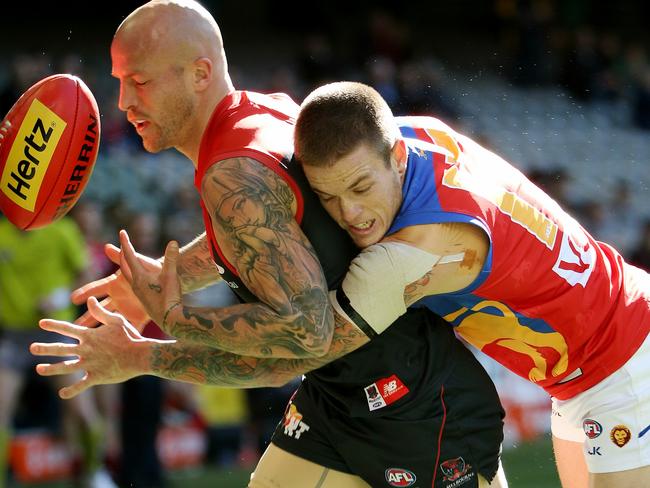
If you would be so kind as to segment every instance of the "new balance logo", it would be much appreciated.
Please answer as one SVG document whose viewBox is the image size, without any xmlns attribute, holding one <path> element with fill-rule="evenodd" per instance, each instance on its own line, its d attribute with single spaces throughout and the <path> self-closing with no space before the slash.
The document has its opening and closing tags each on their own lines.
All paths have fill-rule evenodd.
<svg viewBox="0 0 650 488">
<path fill-rule="evenodd" d="M 384 385 L 384 395 L 389 395 L 395 391 L 396 391 L 397 387 L 397 380 L 393 380 Z"/>
</svg>

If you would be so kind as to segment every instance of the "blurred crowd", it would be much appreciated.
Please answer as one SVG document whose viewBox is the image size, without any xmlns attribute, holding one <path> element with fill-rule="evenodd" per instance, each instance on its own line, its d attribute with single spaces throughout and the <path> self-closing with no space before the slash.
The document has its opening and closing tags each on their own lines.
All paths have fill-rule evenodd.
<svg viewBox="0 0 650 488">
<path fill-rule="evenodd" d="M 639 33 L 618 22 L 602 25 L 592 25 L 585 21 L 588 17 L 589 2 L 557 2 L 549 0 L 534 0 L 523 2 L 515 0 L 498 0 L 496 4 L 501 27 L 500 40 L 509 61 L 506 70 L 509 79 L 518 85 L 530 87 L 551 84 L 560 84 L 579 103 L 604 103 L 614 118 L 621 111 L 625 112 L 625 123 L 646 130 L 650 130 L 650 69 L 647 40 Z M 635 11 L 631 10 L 622 14 L 628 17 L 627 22 L 633 26 Z"/>
<path fill-rule="evenodd" d="M 64 72 L 80 75 L 96 94 L 102 114 L 102 140 L 95 172 L 83 198 L 59 227 L 26 233 L 8 228 L 0 216 L 0 335 L 17 329 L 36 331 L 37 325 L 31 317 L 60 313 L 65 320 L 78 316 L 84 309 L 72 308 L 62 292 L 112 272 L 116 267 L 104 255 L 103 244 L 116 241 L 118 229 L 127 229 L 138 252 L 157 257 L 171 238 L 186 244 L 203 230 L 191 164 L 176 154 L 150 155 L 144 152 L 136 133 L 117 108 L 117 83 L 110 80 L 108 65 L 71 52 L 62 55 L 16 51 L 8 61 L 0 90 L 0 114 L 5 114 L 24 90 L 48 74 Z M 158 436 L 163 426 L 191 425 L 204 434 L 204 463 L 221 466 L 252 465 L 262 451 L 275 423 L 279 421 L 293 384 L 281 389 L 237 390 L 192 387 L 147 377 L 89 392 L 87 401 L 71 414 L 80 426 L 76 435 L 67 434 L 66 415 L 47 381 L 33 374 L 33 369 L 23 369 L 15 401 L 9 403 L 7 391 L 0 392 L 0 451 L 9 445 L 9 434 L 42 427 L 64 438 L 76 456 L 73 474 L 82 486 L 106 486 L 91 477 L 105 471 L 120 486 L 156 487 L 165 485 L 164 468 L 174 464 L 164 457 Z M 472 64 L 459 63 L 456 57 L 471 57 L 473 51 L 460 43 L 457 50 L 446 48 L 455 58 L 430 46 L 446 42 L 443 37 L 427 44 L 411 25 L 412 18 L 388 2 L 379 2 L 358 19 L 354 33 L 343 33 L 322 21 L 301 30 L 301 42 L 279 48 L 276 63 L 239 55 L 231 56 L 231 71 L 237 88 L 290 93 L 298 102 L 314 87 L 332 80 L 353 79 L 371 84 L 383 95 L 396 114 L 431 114 L 457 128 L 468 109 L 457 104 L 454 81 L 477 76 Z M 493 51 L 499 55 L 481 62 L 480 70 L 488 70 L 506 86 L 517 86 L 524 90 L 558 85 L 578 105 L 601 104 L 617 126 L 629 131 L 650 130 L 650 54 L 647 38 L 628 26 L 590 24 L 583 2 L 495 0 L 490 11 L 494 33 L 485 33 L 480 53 Z M 572 175 L 569 169 L 550 164 L 530 171 L 528 176 L 571 212 L 597 239 L 614 244 L 629 261 L 650 271 L 650 217 L 630 205 L 631 186 L 625 179 L 613 181 L 598 195 L 577 202 L 571 196 Z M 32 244 L 52 260 L 59 252 L 63 265 L 72 270 L 48 288 L 12 262 L 16 252 Z M 13 291 L 20 280 L 35 297 L 24 324 L 2 308 L 2 296 Z M 234 299 L 227 287 L 215 286 L 191 296 L 196 303 L 217 305 L 232 303 Z M 492 146 L 489 130 L 471 135 L 498 153 L 501 148 Z M 165 337 L 153 322 L 145 331 L 146 336 Z M 9 353 L 0 347 L 0 368 L 7 367 Z M 65 258 L 72 248 L 79 258 L 73 267 Z M 7 461 L 0 460 L 0 470 L 8 469 Z M 90 451 L 96 459 L 83 459 Z M 648 164 L 649 154 L 644 155 L 642 163 Z M 0 488 L 5 485 L 0 472 Z M 51 237 L 59 231 L 61 239 Z"/>
</svg>

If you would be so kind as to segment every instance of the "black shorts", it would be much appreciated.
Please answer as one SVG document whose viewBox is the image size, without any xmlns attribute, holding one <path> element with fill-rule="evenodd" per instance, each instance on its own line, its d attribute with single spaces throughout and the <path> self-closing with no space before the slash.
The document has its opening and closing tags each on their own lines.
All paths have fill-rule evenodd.
<svg viewBox="0 0 650 488">
<path fill-rule="evenodd" d="M 497 471 L 503 434 L 503 413 L 494 384 L 473 354 L 456 339 L 449 340 L 448 334 L 453 332 L 446 322 L 427 339 L 428 330 L 421 330 L 418 339 L 431 341 L 445 358 L 444 364 L 432 357 L 429 363 L 436 364 L 437 374 L 424 373 L 431 382 L 417 384 L 404 396 L 385 409 L 371 410 L 371 394 L 367 393 L 369 383 L 360 383 L 365 393 L 367 415 L 358 415 L 359 410 L 343 408 L 320 386 L 317 378 L 307 377 L 294 394 L 272 438 L 272 442 L 281 449 L 323 466 L 359 476 L 374 488 L 396 486 L 451 488 L 473 488 L 478 486 L 477 472 L 490 481 Z M 386 372 L 382 373 L 372 385 L 384 387 Z M 384 340 L 394 348 L 396 339 L 387 335 Z M 372 354 L 360 350 L 360 361 Z M 383 348 L 381 342 L 374 346 Z M 409 374 L 404 371 L 397 376 Z"/>
</svg>

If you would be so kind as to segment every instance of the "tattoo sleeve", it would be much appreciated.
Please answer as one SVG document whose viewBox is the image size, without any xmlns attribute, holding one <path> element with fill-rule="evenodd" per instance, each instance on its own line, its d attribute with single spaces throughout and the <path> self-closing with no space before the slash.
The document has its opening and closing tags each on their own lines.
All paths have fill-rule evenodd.
<svg viewBox="0 0 650 488">
<path fill-rule="evenodd" d="M 355 326 L 336 315 L 336 326 L 330 349 L 326 355 L 318 358 L 300 359 L 265 358 L 247 357 L 204 346 L 177 341 L 173 343 L 156 343 L 151 346 L 150 357 L 150 366 L 152 374 L 168 379 L 201 384 L 209 384 L 219 386 L 243 388 L 281 386 L 298 376 L 320 367 L 351 352 L 369 341 L 368 337 Z"/>
<path fill-rule="evenodd" d="M 327 298 L 327 286 L 322 269 L 313 249 L 295 220 L 296 197 L 284 180 L 257 161 L 245 158 L 225 160 L 212 166 L 205 174 L 202 184 L 202 197 L 206 208 L 210 213 L 214 232 L 222 252 L 237 270 L 242 282 L 259 298 L 260 302 L 221 308 L 185 307 L 171 315 L 164 329 L 174 337 L 214 347 L 237 354 L 256 357 L 304 358 L 324 355 L 329 348 L 334 326 L 333 312 Z"/>
<path fill-rule="evenodd" d="M 206 234 L 202 234 L 180 250 L 180 256 L 177 269 L 181 284 L 181 289 L 184 294 L 199 290 L 217 282 L 221 280 L 216 264 L 212 258 L 207 239 Z"/>
</svg>

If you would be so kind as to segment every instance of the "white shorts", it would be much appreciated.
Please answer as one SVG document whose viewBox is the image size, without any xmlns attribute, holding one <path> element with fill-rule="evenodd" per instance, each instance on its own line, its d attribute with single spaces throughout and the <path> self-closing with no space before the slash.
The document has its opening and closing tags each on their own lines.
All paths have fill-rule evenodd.
<svg viewBox="0 0 650 488">
<path fill-rule="evenodd" d="M 568 400 L 563 401 L 553 398 L 551 425 L 553 436 L 563 439 L 583 443 L 583 449 L 589 471 L 593 473 L 601 473 L 622 471 L 650 465 L 650 334 L 641 346 L 626 364 L 607 378 L 588 390 Z"/>
</svg>

